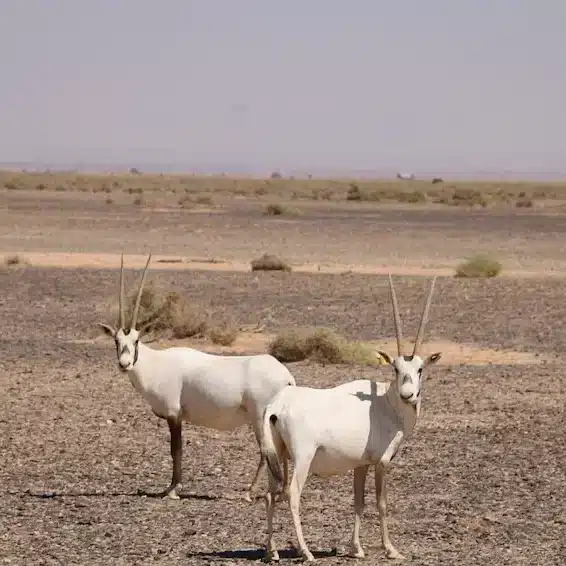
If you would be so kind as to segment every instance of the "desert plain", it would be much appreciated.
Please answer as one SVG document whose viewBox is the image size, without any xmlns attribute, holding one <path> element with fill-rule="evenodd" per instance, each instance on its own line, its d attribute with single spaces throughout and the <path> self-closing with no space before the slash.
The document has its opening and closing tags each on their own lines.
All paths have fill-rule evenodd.
<svg viewBox="0 0 566 566">
<path fill-rule="evenodd" d="M 389 526 L 393 542 L 411 565 L 557 565 L 566 563 L 566 384 L 563 356 L 566 346 L 566 213 L 560 189 L 486 187 L 487 201 L 482 203 L 482 186 L 456 204 L 440 194 L 451 187 L 407 189 L 412 198 L 392 199 L 389 184 L 384 198 L 339 198 L 341 187 L 326 190 L 322 180 L 311 190 L 306 180 L 295 190 L 287 180 L 252 184 L 235 181 L 230 192 L 225 178 L 211 178 L 194 187 L 160 176 L 91 177 L 51 174 L 46 181 L 29 175 L 4 173 L 0 203 L 0 563 L 13 565 L 248 564 L 262 559 L 266 530 L 263 499 L 248 503 L 241 498 L 255 471 L 259 454 L 250 429 L 225 433 L 184 425 L 184 491 L 180 501 L 162 499 L 157 493 L 168 485 L 171 470 L 167 425 L 154 416 L 117 367 L 114 344 L 95 327 L 98 321 L 109 322 L 117 302 L 120 253 L 124 252 L 128 286 L 133 286 L 149 250 L 154 254 L 149 279 L 199 304 L 229 314 L 241 329 L 234 343 L 223 347 L 204 339 L 156 340 L 154 347 L 183 344 L 216 352 L 255 353 L 265 351 L 277 332 L 297 327 L 325 327 L 395 352 L 387 273 L 394 274 L 406 337 L 414 336 L 430 276 L 439 275 L 423 351 L 441 351 L 444 357 L 426 373 L 422 418 L 389 470 Z M 353 523 L 352 474 L 328 479 L 310 477 L 300 502 L 305 539 L 322 565 L 356 563 L 345 555 Z M 390 367 L 325 364 L 309 360 L 287 364 L 299 384 L 323 388 L 361 377 L 391 380 Z M 368 564 L 385 564 L 370 473 L 361 536 Z M 284 564 L 296 559 L 296 539 L 287 504 L 282 503 L 275 514 L 275 538 Z M 479 252 L 500 260 L 502 272 L 493 278 L 454 278 L 456 265 Z M 264 253 L 276 254 L 292 265 L 292 271 L 250 271 L 250 261 Z"/>
</svg>

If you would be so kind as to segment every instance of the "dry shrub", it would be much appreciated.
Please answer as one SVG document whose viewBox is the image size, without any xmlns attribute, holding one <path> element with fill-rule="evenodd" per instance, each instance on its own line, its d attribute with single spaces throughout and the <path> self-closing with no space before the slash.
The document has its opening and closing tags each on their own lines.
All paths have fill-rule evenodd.
<svg viewBox="0 0 566 566">
<path fill-rule="evenodd" d="M 452 196 L 452 204 L 457 206 L 461 205 L 468 206 L 474 206 L 478 205 L 483 207 L 487 207 L 488 203 L 484 197 L 481 192 L 475 189 L 467 188 L 456 188 Z"/>
<path fill-rule="evenodd" d="M 16 255 L 12 255 L 5 257 L 4 262 L 5 266 L 10 267 L 18 267 L 25 266 L 29 265 L 28 261 L 23 257 L 19 255 L 15 254 Z"/>
<path fill-rule="evenodd" d="M 479 278 L 484 278 L 495 277 L 502 271 L 502 264 L 496 260 L 484 255 L 477 255 L 457 266 L 455 275 L 456 277 Z"/>
<path fill-rule="evenodd" d="M 195 207 L 193 201 L 191 197 L 187 195 L 184 195 L 179 199 L 178 203 L 181 208 L 186 208 L 186 209 Z"/>
<path fill-rule="evenodd" d="M 308 359 L 319 363 L 342 364 L 378 365 L 382 363 L 372 346 L 361 342 L 350 341 L 331 330 L 323 328 L 292 330 L 280 332 L 269 344 L 269 353 L 282 362 L 294 362 Z"/>
<path fill-rule="evenodd" d="M 328 188 L 316 188 L 311 190 L 311 198 L 314 200 L 326 200 L 330 201 L 333 197 L 333 193 L 332 189 Z M 298 198 L 298 194 L 295 190 L 294 194 L 297 196 L 294 198 Z"/>
<path fill-rule="evenodd" d="M 515 204 L 517 208 L 532 208 L 534 205 L 533 201 L 529 198 L 530 197 L 520 195 L 518 199 Z"/>
<path fill-rule="evenodd" d="M 235 341 L 238 335 L 238 329 L 235 325 L 227 323 L 217 326 L 211 327 L 208 331 L 208 336 L 213 343 L 216 344 L 226 346 L 231 346 Z"/>
<path fill-rule="evenodd" d="M 426 194 L 419 190 L 415 190 L 410 192 L 403 192 L 405 191 L 399 193 L 397 199 L 399 202 L 406 203 L 423 203 L 427 201 Z"/>
<path fill-rule="evenodd" d="M 157 289 L 152 282 L 148 282 L 144 287 L 141 298 L 137 326 L 140 327 L 151 322 L 150 330 L 162 333 L 168 333 L 175 338 L 204 337 L 208 329 L 211 314 L 204 307 L 191 304 L 181 295 L 175 292 L 164 293 Z M 135 289 L 128 297 L 126 303 L 128 307 L 128 312 L 133 312 L 137 291 Z"/>
<path fill-rule="evenodd" d="M 268 216 L 276 216 L 285 214 L 288 212 L 287 210 L 283 205 L 279 204 L 268 204 L 265 209 L 264 214 Z"/>
<path fill-rule="evenodd" d="M 275 255 L 265 253 L 259 258 L 252 260 L 251 265 L 251 271 L 283 271 L 290 272 L 292 269 L 290 265 L 285 261 Z"/>
<path fill-rule="evenodd" d="M 207 195 L 199 195 L 196 200 L 196 203 L 203 206 L 213 206 L 214 202 L 211 196 Z"/>
<path fill-rule="evenodd" d="M 366 197 L 357 184 L 351 183 L 347 193 L 347 197 L 346 197 L 348 201 L 359 201 L 366 200 Z"/>
</svg>

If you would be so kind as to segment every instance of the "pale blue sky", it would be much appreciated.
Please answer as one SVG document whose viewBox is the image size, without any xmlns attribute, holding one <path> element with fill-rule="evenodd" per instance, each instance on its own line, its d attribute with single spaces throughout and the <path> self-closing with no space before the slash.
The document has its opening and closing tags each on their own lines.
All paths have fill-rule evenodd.
<svg viewBox="0 0 566 566">
<path fill-rule="evenodd" d="M 546 170 L 566 172 L 566 1 L 560 0 L 151 0 L 0 0 L 0 161 L 163 163 L 258 170 L 345 170 L 468 171 L 480 169 Z"/>
</svg>

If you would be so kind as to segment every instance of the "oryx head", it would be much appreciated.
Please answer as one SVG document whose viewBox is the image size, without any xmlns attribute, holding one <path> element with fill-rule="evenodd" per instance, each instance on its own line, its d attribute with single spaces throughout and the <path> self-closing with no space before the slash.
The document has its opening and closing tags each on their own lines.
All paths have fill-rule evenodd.
<svg viewBox="0 0 566 566">
<path fill-rule="evenodd" d="M 423 371 L 425 367 L 438 361 L 441 356 L 440 352 L 434 353 L 423 359 L 419 355 L 424 337 L 424 331 L 430 309 L 436 277 L 433 278 L 425 306 L 422 314 L 420 323 L 412 354 L 408 355 L 403 355 L 401 321 L 396 296 L 391 275 L 389 275 L 389 283 L 394 317 L 398 354 L 396 358 L 392 358 L 388 353 L 382 351 L 378 352 L 383 359 L 395 369 L 396 381 L 400 397 L 404 402 L 414 405 L 420 400 L 423 384 Z"/>
<path fill-rule="evenodd" d="M 151 258 L 151 253 L 149 255 L 140 283 L 130 324 L 126 326 L 124 311 L 124 287 L 123 264 L 123 253 L 121 257 L 120 280 L 118 327 L 115 329 L 109 325 L 102 323 L 97 323 L 104 331 L 107 335 L 113 338 L 115 342 L 120 371 L 128 371 L 132 369 L 136 362 L 138 357 L 138 343 L 145 330 L 151 325 L 153 321 L 147 324 L 140 329 L 136 329 L 138 315 L 142 293 L 147 271 Z"/>
</svg>

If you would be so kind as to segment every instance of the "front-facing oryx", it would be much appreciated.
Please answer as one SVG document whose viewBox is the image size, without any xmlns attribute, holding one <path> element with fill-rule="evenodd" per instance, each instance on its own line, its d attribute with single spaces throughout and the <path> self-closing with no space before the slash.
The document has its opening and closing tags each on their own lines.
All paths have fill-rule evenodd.
<svg viewBox="0 0 566 566">
<path fill-rule="evenodd" d="M 356 380 L 330 389 L 318 389 L 300 386 L 284 389 L 277 394 L 265 410 L 261 448 L 267 459 L 269 468 L 269 491 L 266 496 L 267 508 L 267 551 L 271 559 L 278 560 L 278 554 L 272 539 L 276 488 L 282 477 L 280 463 L 291 459 L 294 468 L 287 494 L 301 553 L 307 561 L 313 561 L 313 554 L 308 550 L 303 536 L 299 512 L 300 496 L 309 474 L 322 476 L 343 475 L 354 468 L 354 496 L 355 518 L 350 551 L 352 556 L 362 558 L 364 554 L 359 538 L 366 476 L 370 466 L 375 466 L 376 497 L 380 521 L 382 542 L 388 558 L 403 558 L 393 546 L 389 537 L 386 519 L 386 471 L 404 439 L 410 437 L 420 413 L 424 368 L 440 359 L 441 353 L 435 353 L 423 359 L 419 356 L 435 283 L 434 279 L 423 311 L 412 355 L 403 355 L 400 317 L 393 282 L 389 276 L 390 291 L 393 307 L 398 353 L 396 358 L 380 351 L 381 356 L 396 371 L 393 382 L 377 382 L 367 379 Z"/>
<path fill-rule="evenodd" d="M 115 342 L 119 368 L 122 372 L 127 373 L 133 386 L 149 404 L 153 412 L 159 417 L 167 420 L 170 432 L 170 444 L 173 467 L 171 484 L 164 493 L 173 499 L 179 499 L 178 493 L 182 488 L 182 421 L 213 429 L 227 431 L 250 423 L 259 443 L 264 409 L 275 394 L 285 387 L 295 385 L 295 380 L 287 368 L 271 355 L 231 356 L 214 355 L 186 347 L 175 347 L 159 350 L 153 349 L 140 341 L 149 324 L 137 330 L 136 326 L 144 284 L 151 257 L 150 253 L 140 283 L 130 323 L 126 324 L 124 310 L 124 267 L 122 253 L 120 271 L 119 316 L 117 329 L 102 323 L 97 323 Z M 249 501 L 265 465 L 265 456 L 261 454 L 257 472 L 244 498 Z"/>
</svg>

